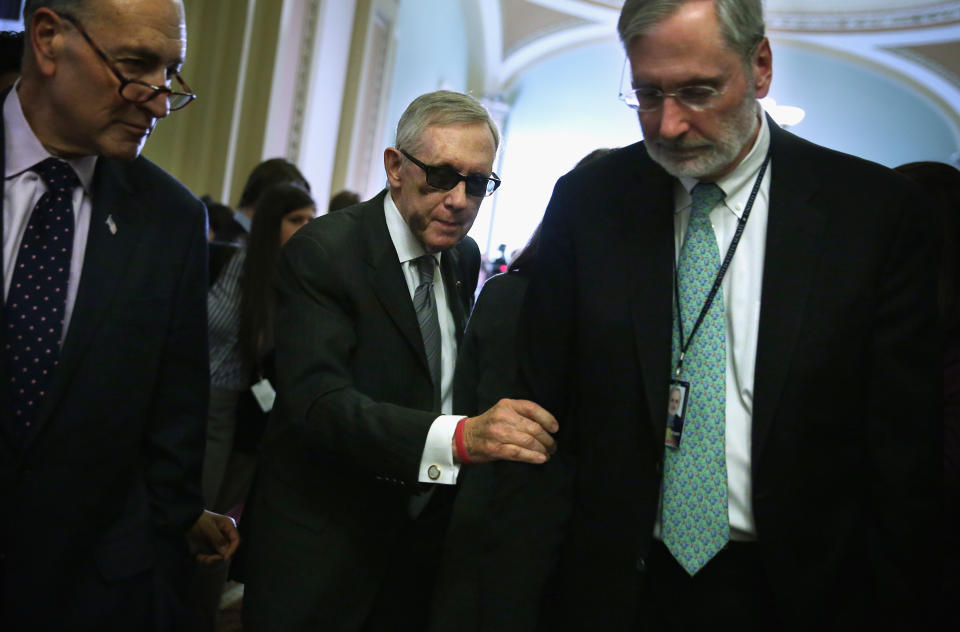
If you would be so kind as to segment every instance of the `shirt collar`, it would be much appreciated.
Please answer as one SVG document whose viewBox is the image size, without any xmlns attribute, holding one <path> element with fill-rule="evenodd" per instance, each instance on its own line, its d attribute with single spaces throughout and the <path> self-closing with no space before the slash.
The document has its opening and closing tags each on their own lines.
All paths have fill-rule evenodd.
<svg viewBox="0 0 960 632">
<path fill-rule="evenodd" d="M 770 144 L 770 133 L 767 118 L 761 110 L 760 115 L 760 128 L 753 146 L 748 154 L 733 171 L 715 182 L 725 192 L 724 205 L 740 219 L 746 206 L 753 188 L 754 181 L 768 152 Z M 682 176 L 677 179 L 681 185 L 677 187 L 678 203 L 676 207 L 677 212 L 688 207 L 693 203 L 690 193 L 699 180 L 689 177 Z"/>
<path fill-rule="evenodd" d="M 3 121 L 5 130 L 4 155 L 4 178 L 8 179 L 20 175 L 43 160 L 54 156 L 45 149 L 34 133 L 24 115 L 18 93 L 19 79 L 8 94 L 3 104 Z M 85 192 L 89 195 L 98 156 L 84 156 L 79 158 L 63 159 L 74 169 Z"/>
<path fill-rule="evenodd" d="M 401 264 L 417 259 L 427 253 L 419 239 L 414 234 L 404 219 L 392 198 L 389 189 L 384 198 L 384 213 L 389 234 Z M 439 261 L 440 253 L 434 253 L 434 257 Z"/>
</svg>

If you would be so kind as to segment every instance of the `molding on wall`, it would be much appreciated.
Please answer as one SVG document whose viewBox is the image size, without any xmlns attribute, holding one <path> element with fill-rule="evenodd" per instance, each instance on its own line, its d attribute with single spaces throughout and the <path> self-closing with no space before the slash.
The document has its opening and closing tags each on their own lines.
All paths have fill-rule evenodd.
<svg viewBox="0 0 960 632">
<path fill-rule="evenodd" d="M 295 92 L 292 101 L 292 109 L 289 134 L 285 153 L 286 159 L 296 163 L 300 155 L 303 138 L 305 115 L 310 87 L 310 81 L 322 0 L 307 0 L 303 22 L 303 26 L 297 63 L 296 84 Z"/>
<path fill-rule="evenodd" d="M 794 12 L 769 12 L 766 17 L 766 22 L 769 29 L 774 31 L 801 32 L 851 32 L 897 30 L 929 27 L 960 22 L 960 2 L 954 1 L 927 7 L 871 12 L 804 13 Z"/>
<path fill-rule="evenodd" d="M 256 0 L 247 0 L 246 15 L 243 38 L 243 45 L 237 74 L 236 91 L 237 97 L 234 102 L 232 114 L 232 121 L 229 139 L 225 154 L 226 160 L 224 175 L 220 196 L 222 200 L 230 200 L 233 176 L 240 134 L 240 123 L 242 114 L 248 62 L 253 30 L 256 5 Z"/>
</svg>

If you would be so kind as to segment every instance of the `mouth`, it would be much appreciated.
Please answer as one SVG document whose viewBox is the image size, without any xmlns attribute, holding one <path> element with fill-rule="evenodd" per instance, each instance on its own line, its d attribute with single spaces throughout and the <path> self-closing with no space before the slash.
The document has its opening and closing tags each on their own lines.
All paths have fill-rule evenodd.
<svg viewBox="0 0 960 632">
<path fill-rule="evenodd" d="M 122 124 L 123 128 L 130 132 L 130 133 L 139 137 L 149 136 L 151 134 L 153 127 L 152 125 L 145 125 L 123 122 Z"/>
</svg>

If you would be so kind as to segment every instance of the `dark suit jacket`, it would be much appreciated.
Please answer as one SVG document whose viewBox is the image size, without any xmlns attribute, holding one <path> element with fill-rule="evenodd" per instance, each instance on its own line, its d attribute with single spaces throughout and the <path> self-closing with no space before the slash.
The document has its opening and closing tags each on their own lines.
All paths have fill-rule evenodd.
<svg viewBox="0 0 960 632">
<path fill-rule="evenodd" d="M 811 629 L 824 623 L 862 626 L 871 616 L 889 626 L 919 622 L 927 615 L 934 584 L 929 544 L 935 542 L 941 458 L 936 450 L 940 377 L 935 335 L 937 247 L 923 193 L 881 166 L 810 144 L 771 124 L 772 181 L 755 375 L 752 426 L 752 501 L 760 549 L 777 609 L 790 629 Z M 502 489 L 491 513 L 500 550 L 488 557 L 506 569 L 485 598 L 497 604 L 501 618 L 484 629 L 533 629 L 546 578 L 555 570 L 561 576 L 562 600 L 540 614 L 559 614 L 560 629 L 633 630 L 638 590 L 642 590 L 661 480 L 671 347 L 674 180 L 654 163 L 640 142 L 560 178 L 544 218 L 539 255 L 521 319 L 521 369 L 533 399 L 555 414 L 560 424 L 559 454 L 542 468 L 495 464 L 516 471 L 515 484 Z"/>
<path fill-rule="evenodd" d="M 6 422 L 0 427 L 0 629 L 172 629 L 170 594 L 187 558 L 185 532 L 201 512 L 199 480 L 208 392 L 206 321 L 206 220 L 203 205 L 179 183 L 143 157 L 129 162 L 99 158 L 93 181 L 90 229 L 78 292 L 55 378 L 41 406 L 35 430 L 24 449 L 18 449 L 8 435 Z M 6 358 L 0 358 L 0 415 L 10 415 Z M 106 225 L 109 216 L 118 230 L 112 235 Z"/>
<path fill-rule="evenodd" d="M 496 610 L 496 604 L 488 603 L 480 593 L 487 582 L 495 583 L 503 568 L 490 568 L 486 563 L 486 552 L 491 545 L 485 524 L 490 510 L 490 496 L 503 483 L 496 478 L 504 471 L 484 464 L 463 468 L 458 478 L 458 489 L 445 543 L 432 614 L 433 622 L 452 622 L 460 632 L 478 628 L 491 608 Z M 502 398 L 515 396 L 518 361 L 516 355 L 518 317 L 528 282 L 526 275 L 515 272 L 493 276 L 483 286 L 459 347 L 454 386 L 454 411 L 473 416 L 487 410 Z"/>
<path fill-rule="evenodd" d="M 433 388 L 415 312 L 384 217 L 382 193 L 370 201 L 317 219 L 298 231 L 283 248 L 276 277 L 278 293 L 276 347 L 278 398 L 264 438 L 263 464 L 257 480 L 246 553 L 248 590 L 244 605 L 245 626 L 254 629 L 298 629 L 308 621 L 318 630 L 356 629 L 367 616 L 398 535 L 408 523 L 408 501 L 417 484 L 419 465 L 428 430 L 438 413 L 432 410 Z M 460 332 L 465 324 L 479 269 L 479 250 L 469 238 L 443 254 L 441 264 L 448 303 Z"/>
</svg>

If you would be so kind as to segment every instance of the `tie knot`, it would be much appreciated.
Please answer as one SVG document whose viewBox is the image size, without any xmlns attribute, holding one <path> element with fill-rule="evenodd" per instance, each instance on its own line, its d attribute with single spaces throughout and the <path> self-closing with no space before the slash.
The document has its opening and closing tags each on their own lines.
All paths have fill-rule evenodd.
<svg viewBox="0 0 960 632">
<path fill-rule="evenodd" d="M 433 282 L 434 274 L 434 265 L 436 258 L 432 255 L 428 254 L 422 256 L 417 259 L 417 264 L 419 272 L 419 276 L 420 284 L 428 284 Z"/>
<path fill-rule="evenodd" d="M 702 182 L 694 186 L 691 193 L 692 201 L 691 215 L 694 217 L 699 216 L 706 217 L 718 203 L 724 199 L 725 194 L 719 186 L 712 182 Z"/>
<path fill-rule="evenodd" d="M 71 191 L 80 184 L 79 179 L 75 171 L 69 164 L 62 160 L 50 157 L 35 165 L 31 169 L 40 175 L 47 186 L 49 190 Z"/>
</svg>

